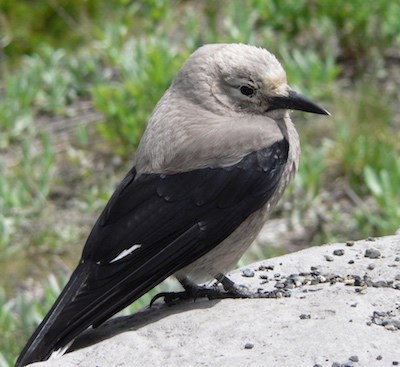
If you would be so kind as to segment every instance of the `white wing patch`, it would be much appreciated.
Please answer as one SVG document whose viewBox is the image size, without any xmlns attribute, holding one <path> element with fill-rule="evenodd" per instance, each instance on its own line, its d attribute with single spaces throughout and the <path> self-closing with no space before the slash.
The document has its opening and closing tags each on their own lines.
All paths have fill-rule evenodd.
<svg viewBox="0 0 400 367">
<path fill-rule="evenodd" d="M 109 262 L 111 263 L 115 262 L 129 255 L 134 251 L 140 248 L 141 246 L 140 244 L 136 244 L 131 247 L 122 251 L 122 252 Z"/>
</svg>

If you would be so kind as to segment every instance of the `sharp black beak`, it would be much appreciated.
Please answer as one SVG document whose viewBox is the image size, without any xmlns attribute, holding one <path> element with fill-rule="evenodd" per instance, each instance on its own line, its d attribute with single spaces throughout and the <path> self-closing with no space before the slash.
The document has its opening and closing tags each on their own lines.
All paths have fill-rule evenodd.
<svg viewBox="0 0 400 367">
<path fill-rule="evenodd" d="M 331 114 L 325 109 L 319 106 L 315 103 L 299 94 L 293 91 L 290 91 L 287 97 L 271 97 L 267 99 L 270 105 L 269 111 L 279 109 L 285 109 L 298 110 L 318 114 L 327 115 Z"/>
</svg>

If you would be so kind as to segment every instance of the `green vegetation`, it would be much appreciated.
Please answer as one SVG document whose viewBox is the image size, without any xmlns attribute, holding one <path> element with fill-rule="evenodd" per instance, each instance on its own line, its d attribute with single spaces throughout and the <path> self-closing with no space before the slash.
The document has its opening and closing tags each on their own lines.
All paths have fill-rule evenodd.
<svg viewBox="0 0 400 367">
<path fill-rule="evenodd" d="M 202 44 L 216 42 L 245 42 L 265 47 L 276 55 L 285 67 L 291 86 L 329 108 L 332 118 L 312 117 L 296 112 L 293 116 L 301 134 L 303 154 L 298 174 L 275 216 L 285 219 L 285 229 L 292 237 L 277 240 L 281 248 L 255 246 L 243 262 L 275 255 L 294 245 L 299 247 L 326 242 L 392 234 L 398 229 L 400 221 L 400 121 L 397 116 L 399 93 L 400 4 L 396 2 L 364 0 L 344 1 L 329 0 L 317 2 L 309 0 L 191 1 L 144 0 L 140 2 L 113 0 L 105 2 L 68 0 L 53 1 L 3 0 L 0 5 L 0 276 L 0 367 L 11 366 L 27 338 L 49 308 L 59 291 L 66 278 L 78 260 L 85 239 L 94 221 L 119 181 L 130 167 L 134 152 L 151 111 L 188 55 Z M 147 295 L 126 312 L 147 305 L 151 296 Z"/>
<path fill-rule="evenodd" d="M 180 54 L 164 40 L 158 40 L 154 38 L 150 38 L 145 41 L 130 41 L 117 53 L 117 57 L 112 59 L 112 66 L 119 70 L 123 79 L 110 85 L 101 84 L 92 89 L 94 106 L 107 117 L 106 122 L 100 125 L 100 133 L 114 146 L 117 154 L 131 156 L 133 152 L 126 147 L 137 147 L 148 118 L 157 102 L 168 87 L 174 74 L 178 71 L 185 59 L 184 55 Z M 133 59 L 132 55 L 137 55 Z"/>
</svg>

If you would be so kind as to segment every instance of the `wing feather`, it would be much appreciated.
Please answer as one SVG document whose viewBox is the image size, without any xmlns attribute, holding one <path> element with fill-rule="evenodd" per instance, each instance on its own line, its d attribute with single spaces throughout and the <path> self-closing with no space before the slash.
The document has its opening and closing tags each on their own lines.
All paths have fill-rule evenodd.
<svg viewBox="0 0 400 367">
<path fill-rule="evenodd" d="M 238 164 L 228 167 L 205 168 L 174 174 L 145 174 L 138 176 L 133 168 L 118 187 L 94 227 L 88 239 L 83 252 L 81 262 L 53 307 L 31 338 L 17 362 L 17 366 L 48 358 L 53 351 L 65 346 L 90 325 L 97 326 L 120 310 L 140 297 L 173 273 L 194 261 L 212 249 L 228 236 L 251 214 L 267 203 L 276 189 L 285 167 L 289 148 L 286 140 L 282 140 L 262 150 L 245 156 Z M 111 261 L 135 244 L 141 246 L 117 261 Z"/>
</svg>

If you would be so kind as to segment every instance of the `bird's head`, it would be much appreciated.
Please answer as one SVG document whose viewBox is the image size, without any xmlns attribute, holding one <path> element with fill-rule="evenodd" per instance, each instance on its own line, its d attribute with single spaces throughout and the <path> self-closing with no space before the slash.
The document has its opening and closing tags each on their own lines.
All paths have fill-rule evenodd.
<svg viewBox="0 0 400 367">
<path fill-rule="evenodd" d="M 275 56 L 265 49 L 242 44 L 213 44 L 203 46 L 191 55 L 177 79 L 180 84 L 186 84 L 185 90 L 190 99 L 190 90 L 196 92 L 192 97 L 202 96 L 202 99 L 194 101 L 201 104 L 208 109 L 217 111 L 226 110 L 242 113 L 262 114 L 274 117 L 278 114 L 284 114 L 288 110 L 299 110 L 307 112 L 328 115 L 328 111 L 295 92 L 288 86 L 285 71 Z M 203 93 L 198 93 L 199 89 Z"/>
</svg>

